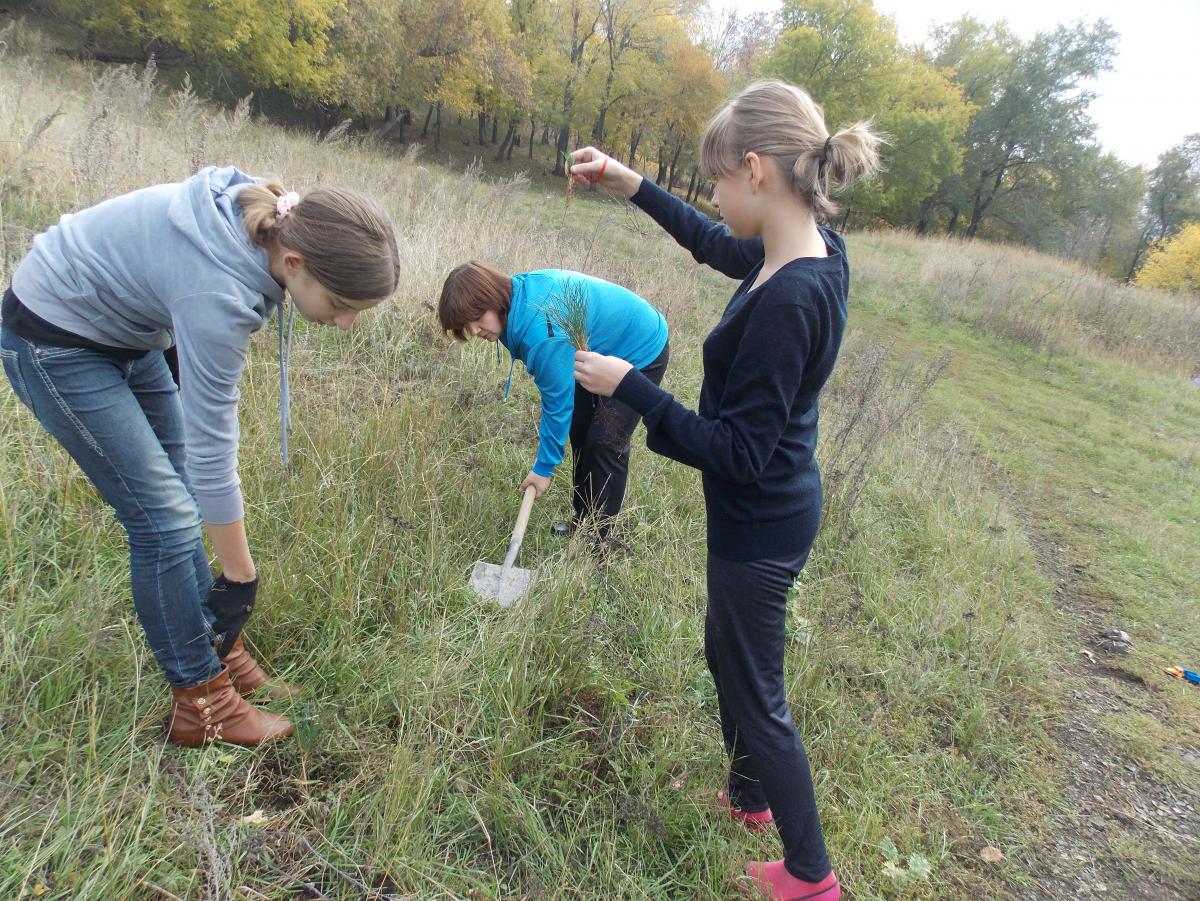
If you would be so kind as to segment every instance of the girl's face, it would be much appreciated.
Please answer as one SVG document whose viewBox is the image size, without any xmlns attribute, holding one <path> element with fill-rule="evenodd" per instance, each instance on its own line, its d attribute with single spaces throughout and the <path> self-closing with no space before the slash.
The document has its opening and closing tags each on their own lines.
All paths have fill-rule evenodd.
<svg viewBox="0 0 1200 901">
<path fill-rule="evenodd" d="M 361 309 L 352 302 L 333 294 L 307 272 L 299 255 L 290 251 L 284 255 L 284 286 L 290 294 L 297 310 L 306 321 L 338 327 L 349 331 Z"/>
<path fill-rule="evenodd" d="M 479 318 L 465 323 L 463 327 L 466 334 L 491 342 L 496 342 L 505 325 L 496 311 L 488 310 Z"/>
<path fill-rule="evenodd" d="M 761 231 L 761 222 L 757 212 L 757 197 L 752 185 L 752 166 L 744 162 L 740 167 L 719 177 L 713 197 L 714 204 L 719 208 L 721 217 L 735 238 L 749 238 L 758 236 Z"/>
<path fill-rule="evenodd" d="M 763 218 L 767 216 L 772 194 L 780 191 L 780 178 L 779 167 L 772 158 L 750 151 L 737 169 L 720 177 L 716 182 L 716 190 L 713 194 L 713 201 L 721 212 L 721 216 L 734 238 L 758 238 L 762 233 Z"/>
</svg>

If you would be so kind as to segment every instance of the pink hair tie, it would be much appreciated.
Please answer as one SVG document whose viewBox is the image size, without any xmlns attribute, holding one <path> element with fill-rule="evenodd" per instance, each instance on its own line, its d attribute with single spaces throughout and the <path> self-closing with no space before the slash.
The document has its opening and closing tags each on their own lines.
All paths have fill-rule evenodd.
<svg viewBox="0 0 1200 901">
<path fill-rule="evenodd" d="M 277 198 L 275 215 L 276 221 L 282 221 L 300 201 L 300 197 L 298 193 L 293 191 L 285 193 Z"/>
</svg>

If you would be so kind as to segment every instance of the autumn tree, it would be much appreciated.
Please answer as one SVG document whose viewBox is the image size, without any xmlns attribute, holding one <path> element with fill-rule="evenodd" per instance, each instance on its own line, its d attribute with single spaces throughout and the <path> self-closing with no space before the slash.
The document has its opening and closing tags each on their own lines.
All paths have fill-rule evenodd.
<svg viewBox="0 0 1200 901">
<path fill-rule="evenodd" d="M 577 103 L 582 83 L 589 73 L 594 62 L 593 47 L 598 38 L 598 28 L 602 15 L 598 0 L 557 0 L 550 8 L 551 20 L 554 24 L 551 45 L 554 49 L 554 56 L 547 60 L 543 71 L 554 74 L 559 102 L 555 117 L 558 131 L 556 143 L 556 165 L 561 167 L 569 150 L 571 129 L 577 113 Z"/>
<path fill-rule="evenodd" d="M 1086 147 L 1077 162 L 1057 183 L 1052 202 L 1055 224 L 1054 233 L 1045 237 L 1044 249 L 1079 260 L 1114 277 L 1124 277 L 1130 256 L 1140 239 L 1139 215 L 1147 189 L 1146 171 L 1140 167 L 1127 165 L 1113 155 L 1094 147 Z"/>
<path fill-rule="evenodd" d="M 1170 239 L 1160 243 L 1150 252 L 1135 279 L 1136 284 L 1173 292 L 1200 295 L 1200 222 L 1192 222 L 1185 225 Z"/>
<path fill-rule="evenodd" d="M 965 137 L 966 149 L 961 178 L 947 179 L 931 201 L 949 210 L 948 231 L 975 237 L 990 216 L 1014 228 L 1079 157 L 1079 149 L 1093 142 L 1094 126 L 1086 112 L 1094 96 L 1083 84 L 1113 65 L 1117 34 L 1103 18 L 1090 27 L 1080 22 L 1039 33 L 1026 43 L 1018 39 L 1002 25 L 987 26 L 968 16 L 934 33 L 934 64 L 952 69 L 966 96 L 977 108 Z"/>
<path fill-rule="evenodd" d="M 1156 165 L 1149 175 L 1141 233 L 1128 267 L 1127 277 L 1132 278 L 1148 248 L 1153 244 L 1169 239 L 1186 221 L 1200 219 L 1200 133 L 1187 137 L 1179 144 L 1160 155 Z"/>
<path fill-rule="evenodd" d="M 876 12 L 870 0 L 786 0 L 780 14 L 782 31 L 762 66 L 763 74 L 788 80 L 805 88 L 823 108 L 830 132 L 859 120 L 872 120 L 875 128 L 889 138 L 884 152 L 888 167 L 880 180 L 856 188 L 844 206 L 859 219 L 882 220 L 894 225 L 914 225 L 921 219 L 923 202 L 942 180 L 957 172 L 963 156 L 961 142 L 972 112 L 959 86 L 951 81 L 950 74 L 900 45 L 893 20 Z"/>
<path fill-rule="evenodd" d="M 761 11 L 743 13 L 732 7 L 721 10 L 704 9 L 695 20 L 699 35 L 697 43 L 711 56 L 714 65 L 734 88 L 741 87 L 753 78 L 776 37 L 775 17 L 772 13 Z"/>
<path fill-rule="evenodd" d="M 327 99 L 334 94 L 343 74 L 343 61 L 331 52 L 330 35 L 345 0 L 210 0 L 204 4 L 175 2 L 171 0 L 47 0 L 37 5 L 58 18 L 74 24 L 84 33 L 85 42 L 95 54 L 111 48 L 127 55 L 131 61 L 144 61 L 149 52 L 178 50 L 195 60 L 234 71 L 254 86 L 281 88 L 301 100 Z"/>
<path fill-rule="evenodd" d="M 446 107 L 462 113 L 474 113 L 487 103 L 511 109 L 529 103 L 529 68 L 516 49 L 503 0 L 348 0 L 337 34 L 337 51 L 344 60 L 354 60 L 341 84 L 341 97 L 358 112 L 387 115 L 389 109 L 423 103 L 427 106 L 421 133 L 426 137 L 432 123 L 435 145 L 440 143 L 441 112 Z"/>
</svg>

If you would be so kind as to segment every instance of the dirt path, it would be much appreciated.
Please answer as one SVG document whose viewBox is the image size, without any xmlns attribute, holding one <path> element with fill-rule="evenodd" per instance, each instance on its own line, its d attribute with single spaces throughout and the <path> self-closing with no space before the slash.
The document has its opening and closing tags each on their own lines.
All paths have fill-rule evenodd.
<svg viewBox="0 0 1200 901">
<path fill-rule="evenodd" d="M 1122 755 L 1120 746 L 1102 727 L 1106 716 L 1131 710 L 1161 719 L 1166 715 L 1160 697 L 1164 689 L 1124 666 L 1124 654 L 1105 649 L 1104 631 L 1122 627 L 1118 615 L 1092 590 L 1086 564 L 1069 561 L 1069 551 L 1049 540 L 1029 514 L 1021 513 L 1025 529 L 1043 570 L 1057 582 L 1056 597 L 1060 612 L 1071 620 L 1070 643 L 1064 650 L 1061 671 L 1068 701 L 1064 715 L 1050 728 L 1067 766 L 1062 808 L 1053 813 L 1052 831 L 1029 865 L 1034 876 L 1033 885 L 1014 887 L 1010 897 L 1025 899 L 1152 899 L 1160 901 L 1200 901 L 1200 795 L 1178 791 Z M 1200 762 L 1200 748 L 1171 749 L 1190 761 Z"/>
</svg>

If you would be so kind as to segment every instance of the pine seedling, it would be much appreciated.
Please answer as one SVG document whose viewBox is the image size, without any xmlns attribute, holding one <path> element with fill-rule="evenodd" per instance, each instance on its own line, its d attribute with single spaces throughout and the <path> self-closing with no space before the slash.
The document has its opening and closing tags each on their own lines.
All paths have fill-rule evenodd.
<svg viewBox="0 0 1200 901">
<path fill-rule="evenodd" d="M 564 170 L 566 178 L 565 189 L 565 202 L 569 204 L 573 196 L 574 183 L 571 168 L 574 164 L 574 158 L 573 154 L 564 154 Z"/>
<path fill-rule="evenodd" d="M 560 293 L 553 296 L 545 311 L 548 319 L 552 325 L 564 333 L 568 340 L 579 350 L 588 351 L 587 320 L 588 298 L 587 286 L 579 281 L 568 279 L 564 284 Z"/>
</svg>

